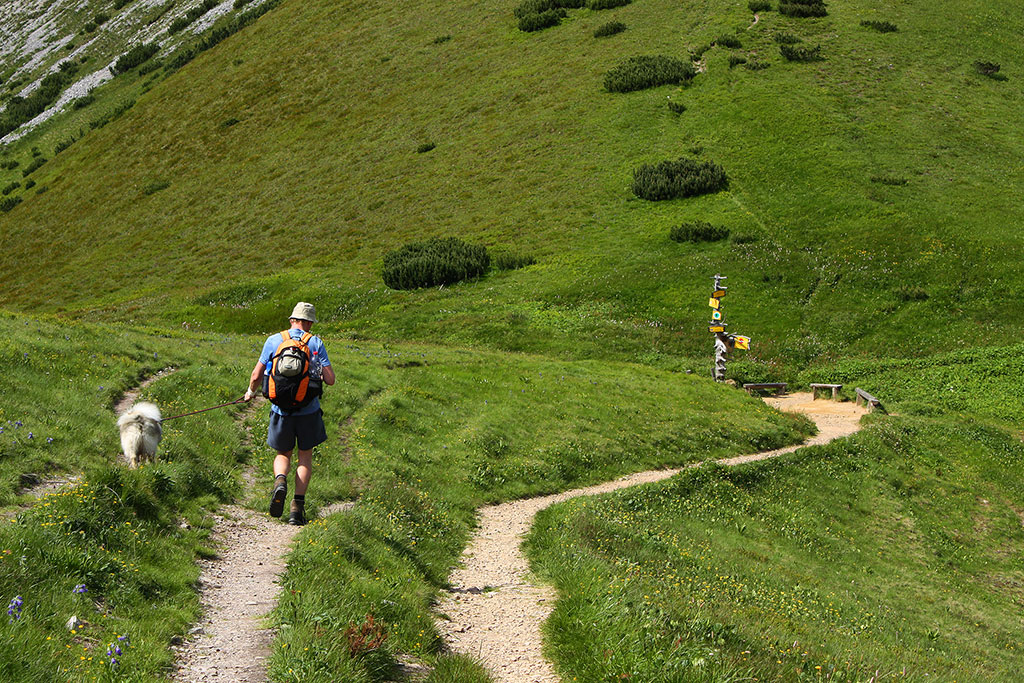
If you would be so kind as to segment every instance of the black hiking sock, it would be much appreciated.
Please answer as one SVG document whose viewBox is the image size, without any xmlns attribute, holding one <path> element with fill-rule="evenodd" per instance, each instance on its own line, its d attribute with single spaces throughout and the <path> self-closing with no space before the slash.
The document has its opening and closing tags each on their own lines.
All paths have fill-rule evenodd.
<svg viewBox="0 0 1024 683">
<path fill-rule="evenodd" d="M 302 504 L 304 504 L 304 498 L 305 498 L 304 494 L 295 494 L 293 497 L 296 502 Z"/>
</svg>

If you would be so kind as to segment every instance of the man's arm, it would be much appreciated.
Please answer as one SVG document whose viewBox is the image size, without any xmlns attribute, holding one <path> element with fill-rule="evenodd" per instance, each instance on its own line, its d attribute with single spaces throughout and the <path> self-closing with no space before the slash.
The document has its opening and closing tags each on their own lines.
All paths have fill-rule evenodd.
<svg viewBox="0 0 1024 683">
<path fill-rule="evenodd" d="M 245 394 L 244 399 L 247 402 L 251 400 L 261 386 L 262 384 L 262 378 L 265 370 L 265 366 L 262 362 L 258 362 L 254 368 L 251 374 L 249 386 Z M 332 384 L 333 382 L 333 372 L 332 374 Z"/>
<path fill-rule="evenodd" d="M 321 367 L 321 374 L 323 383 L 329 386 L 334 385 L 336 380 L 335 373 L 330 365 L 326 365 Z"/>
</svg>

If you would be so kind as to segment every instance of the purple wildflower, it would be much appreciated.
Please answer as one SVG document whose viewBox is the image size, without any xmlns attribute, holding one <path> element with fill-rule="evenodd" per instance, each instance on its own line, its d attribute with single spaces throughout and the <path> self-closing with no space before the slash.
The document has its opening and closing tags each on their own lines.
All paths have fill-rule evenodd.
<svg viewBox="0 0 1024 683">
<path fill-rule="evenodd" d="M 16 596 L 9 604 L 7 612 L 11 623 L 20 619 L 22 609 L 23 601 L 21 596 Z"/>
<path fill-rule="evenodd" d="M 73 594 L 83 594 L 87 592 L 87 588 L 85 584 L 77 584 L 73 590 Z"/>
</svg>

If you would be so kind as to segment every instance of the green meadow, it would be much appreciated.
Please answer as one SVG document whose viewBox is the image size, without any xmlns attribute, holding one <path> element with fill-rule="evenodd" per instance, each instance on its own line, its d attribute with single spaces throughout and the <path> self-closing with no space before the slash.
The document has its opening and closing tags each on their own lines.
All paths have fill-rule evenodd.
<svg viewBox="0 0 1024 683">
<path fill-rule="evenodd" d="M 480 505 L 564 490 L 645 469 L 675 466 L 798 443 L 814 428 L 709 378 L 712 345 L 706 327 L 712 274 L 726 274 L 725 320 L 753 343 L 729 362 L 730 380 L 838 383 L 871 391 L 887 408 L 851 439 L 734 469 L 706 466 L 658 484 L 545 510 L 527 544 L 535 571 L 560 589 L 544 649 L 565 681 L 910 680 L 1011 681 L 1018 667 L 1024 497 L 1020 479 L 1022 278 L 1021 14 L 1014 3 L 829 1 L 824 18 L 797 18 L 739 2 L 639 0 L 611 10 L 569 9 L 558 25 L 531 33 L 518 30 L 515 2 L 404 3 L 274 0 L 251 9 L 241 5 L 198 36 L 185 31 L 157 57 L 125 72 L 0 151 L 0 377 L 0 601 L 0 678 L 16 680 L 165 680 L 176 643 L 198 618 L 196 559 L 217 553 L 208 536 L 218 505 L 236 501 L 262 511 L 271 475 L 265 411 L 234 406 L 167 423 L 158 463 L 131 472 L 118 464 L 114 404 L 124 391 L 171 367 L 141 394 L 171 416 L 240 397 L 263 341 L 297 300 L 313 301 L 339 381 L 323 399 L 329 439 L 318 451 L 308 510 L 315 519 L 296 538 L 279 606 L 267 619 L 275 630 L 271 681 L 393 681 L 401 661 L 426 663 L 432 683 L 488 681 L 478 663 L 444 650 L 431 608 L 464 547 Z M 392 291 L 380 277 L 385 253 L 431 237 L 455 237 L 534 262 L 444 287 Z M 729 180 L 719 192 L 659 201 L 640 199 L 632 188 L 636 168 L 682 158 L 719 165 Z M 604 75 L 633 57 L 660 55 L 696 65 L 693 79 L 629 92 L 606 92 Z M 83 74 L 129 48 L 100 24 L 96 45 L 76 59 Z M 91 0 L 59 20 L 69 32 L 121 1 Z M 669 235 L 695 222 L 713 225 L 711 242 L 676 242 Z M 25 491 L 43 479 L 80 477 L 37 502 Z M 321 507 L 344 499 L 356 503 L 345 513 L 315 518 Z M 819 54 L 817 61 L 789 61 L 780 45 Z M 13 64 L 2 62 L 3 100 L 11 101 Z M 615 20 L 627 28 L 599 39 L 594 30 Z"/>
</svg>

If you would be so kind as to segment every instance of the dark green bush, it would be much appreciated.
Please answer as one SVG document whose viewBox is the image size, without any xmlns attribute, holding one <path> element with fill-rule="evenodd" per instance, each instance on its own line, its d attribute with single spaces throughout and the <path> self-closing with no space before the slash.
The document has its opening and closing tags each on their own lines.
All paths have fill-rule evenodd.
<svg viewBox="0 0 1024 683">
<path fill-rule="evenodd" d="M 201 4 L 189 10 L 182 16 L 173 21 L 167 30 L 168 34 L 173 34 L 179 32 L 194 22 L 208 12 L 217 6 L 217 0 L 204 0 Z"/>
<path fill-rule="evenodd" d="M 93 22 L 98 26 L 103 24 L 109 20 L 109 15 L 104 13 L 99 13 L 94 17 Z"/>
<path fill-rule="evenodd" d="M 18 195 L 19 196 L 7 197 L 1 200 L 0 201 L 0 212 L 7 212 L 11 211 L 14 207 L 22 201 L 22 197 Z"/>
<path fill-rule="evenodd" d="M 518 28 L 524 32 L 532 32 L 542 30 L 559 24 L 562 18 L 566 16 L 565 9 L 552 9 L 540 13 L 530 14 L 526 15 L 519 19 Z"/>
<path fill-rule="evenodd" d="M 635 195 L 643 199 L 654 201 L 694 196 L 716 192 L 726 188 L 728 184 L 728 179 L 723 169 L 713 162 L 703 162 L 683 157 L 674 161 L 664 161 L 657 164 L 643 165 L 634 171 L 632 189 Z"/>
<path fill-rule="evenodd" d="M 705 43 L 691 50 L 690 53 L 691 60 L 695 62 L 700 60 L 705 53 L 712 48 L 712 44 L 708 43 Z"/>
<path fill-rule="evenodd" d="M 239 9 L 247 4 L 253 0 L 234 0 L 233 9 Z"/>
<path fill-rule="evenodd" d="M 148 61 L 142 65 L 138 72 L 139 76 L 144 76 L 157 70 L 163 66 L 163 61 L 158 59 Z"/>
<path fill-rule="evenodd" d="M 896 289 L 895 294 L 897 299 L 904 302 L 923 301 L 929 298 L 928 292 L 923 288 L 919 286 L 907 285 L 902 285 Z"/>
<path fill-rule="evenodd" d="M 781 2 L 778 9 L 779 13 L 788 16 L 798 18 L 823 17 L 827 15 L 827 9 L 824 3 L 819 0 L 790 0 L 787 2 Z"/>
<path fill-rule="evenodd" d="M 14 96 L 9 99 L 5 110 L 0 113 L 0 136 L 1 138 L 44 111 L 55 102 L 63 91 L 72 81 L 78 65 L 70 61 L 66 61 L 61 63 L 57 71 L 51 73 L 44 77 L 34 92 L 26 98 Z"/>
<path fill-rule="evenodd" d="M 742 47 L 741 41 L 735 36 L 725 34 L 725 35 L 720 36 L 715 40 L 715 44 L 719 46 L 733 49 L 737 49 Z"/>
<path fill-rule="evenodd" d="M 120 57 L 115 63 L 111 70 L 115 75 L 123 73 L 141 65 L 150 59 L 160 50 L 160 46 L 155 43 L 144 43 L 134 47 Z"/>
<path fill-rule="evenodd" d="M 128 4 L 133 0 L 115 0 L 114 5 L 113 4 L 114 9 L 120 9 Z"/>
<path fill-rule="evenodd" d="M 882 184 L 890 186 L 904 186 L 909 182 L 906 178 L 902 177 L 882 175 L 870 177 L 870 181 L 873 183 Z"/>
<path fill-rule="evenodd" d="M 14 159 L 10 159 L 1 163 L 0 164 L 0 168 L 3 168 L 7 170 L 12 170 L 20 165 L 19 161 Z"/>
<path fill-rule="evenodd" d="M 998 73 L 1002 67 L 999 63 L 984 61 L 975 61 L 972 66 L 978 74 L 997 80 L 1005 80 L 1005 76 Z"/>
<path fill-rule="evenodd" d="M 785 59 L 796 62 L 814 62 L 823 60 L 820 54 L 820 45 L 813 47 L 797 47 L 789 45 L 780 45 L 780 52 Z"/>
<path fill-rule="evenodd" d="M 752 61 L 748 61 L 743 64 L 744 68 L 753 71 L 762 70 L 767 68 L 771 65 L 767 62 L 756 60 Z"/>
<path fill-rule="evenodd" d="M 595 38 L 608 37 L 622 32 L 626 30 L 626 26 L 624 23 L 617 21 L 613 21 L 602 25 L 595 29 L 593 35 Z"/>
<path fill-rule="evenodd" d="M 728 60 L 730 69 L 740 64 L 744 64 L 748 61 L 745 57 L 737 55 L 730 55 Z"/>
<path fill-rule="evenodd" d="M 482 276 L 490 268 L 490 258 L 486 248 L 479 245 L 470 245 L 454 237 L 448 238 L 436 238 L 421 242 L 411 243 L 386 254 L 383 259 L 382 278 L 389 288 L 405 290 L 453 284 L 465 280 Z"/>
<path fill-rule="evenodd" d="M 240 120 L 234 117 L 232 117 L 227 119 L 222 122 L 219 127 L 223 129 L 229 128 L 239 123 Z"/>
<path fill-rule="evenodd" d="M 8 195 L 15 190 L 21 187 L 21 183 L 18 181 L 13 181 L 5 186 L 0 192 L 4 196 Z"/>
<path fill-rule="evenodd" d="M 875 30 L 882 33 L 894 32 L 898 31 L 898 27 L 893 23 L 886 21 L 862 20 L 860 23 L 861 26 Z"/>
<path fill-rule="evenodd" d="M 426 153 L 436 148 L 436 144 L 432 142 L 426 142 L 428 143 L 423 143 L 418 146 L 416 150 L 417 153 Z"/>
<path fill-rule="evenodd" d="M 772 7 L 771 2 L 764 0 L 751 0 L 748 3 L 749 10 L 756 13 L 758 12 L 771 11 Z"/>
<path fill-rule="evenodd" d="M 802 42 L 802 39 L 789 33 L 777 33 L 772 37 L 776 43 L 782 45 L 793 45 Z"/>
<path fill-rule="evenodd" d="M 671 112 L 678 115 L 683 113 L 686 111 L 687 107 L 682 103 L 669 100 L 667 106 Z"/>
<path fill-rule="evenodd" d="M 33 179 L 29 179 L 25 184 L 24 186 L 26 190 L 30 189 L 36 185 L 36 181 Z"/>
<path fill-rule="evenodd" d="M 47 163 L 47 159 L 41 156 L 33 159 L 33 161 L 26 167 L 22 170 L 23 177 L 26 177 L 46 163 Z"/>
<path fill-rule="evenodd" d="M 696 74 L 692 63 L 673 57 L 662 55 L 632 57 L 615 67 L 605 75 L 604 88 L 610 92 L 629 92 L 669 84 L 678 84 L 692 79 Z"/>
<path fill-rule="evenodd" d="M 97 25 L 94 21 L 90 21 L 83 25 L 80 31 L 81 35 L 86 35 L 93 32 L 97 29 Z"/>
<path fill-rule="evenodd" d="M 721 226 L 715 226 L 707 222 L 701 221 L 680 224 L 672 227 L 669 234 L 670 239 L 677 242 L 689 242 L 693 243 L 702 242 L 711 242 L 726 239 L 729 235 L 729 229 Z"/>
<path fill-rule="evenodd" d="M 54 147 L 54 155 L 56 155 L 68 148 L 76 142 L 80 138 L 73 135 L 69 138 L 63 139 L 57 142 Z"/>
<path fill-rule="evenodd" d="M 535 264 L 537 259 L 531 255 L 527 255 L 505 249 L 494 250 L 491 256 L 491 263 L 496 270 L 513 270 L 518 269 Z"/>
<path fill-rule="evenodd" d="M 171 186 L 169 181 L 153 181 L 142 187 L 143 194 L 147 196 L 167 188 Z"/>
<path fill-rule="evenodd" d="M 432 44 L 442 44 L 451 40 L 452 36 L 449 34 L 445 34 L 447 35 L 442 35 L 437 37 L 432 40 Z"/>
<path fill-rule="evenodd" d="M 612 9 L 630 4 L 632 0 L 588 0 L 586 7 L 591 10 L 603 10 Z"/>
<path fill-rule="evenodd" d="M 72 101 L 72 105 L 73 109 L 77 110 L 82 109 L 91 104 L 95 101 L 96 97 L 91 93 L 83 96 Z"/>
</svg>

